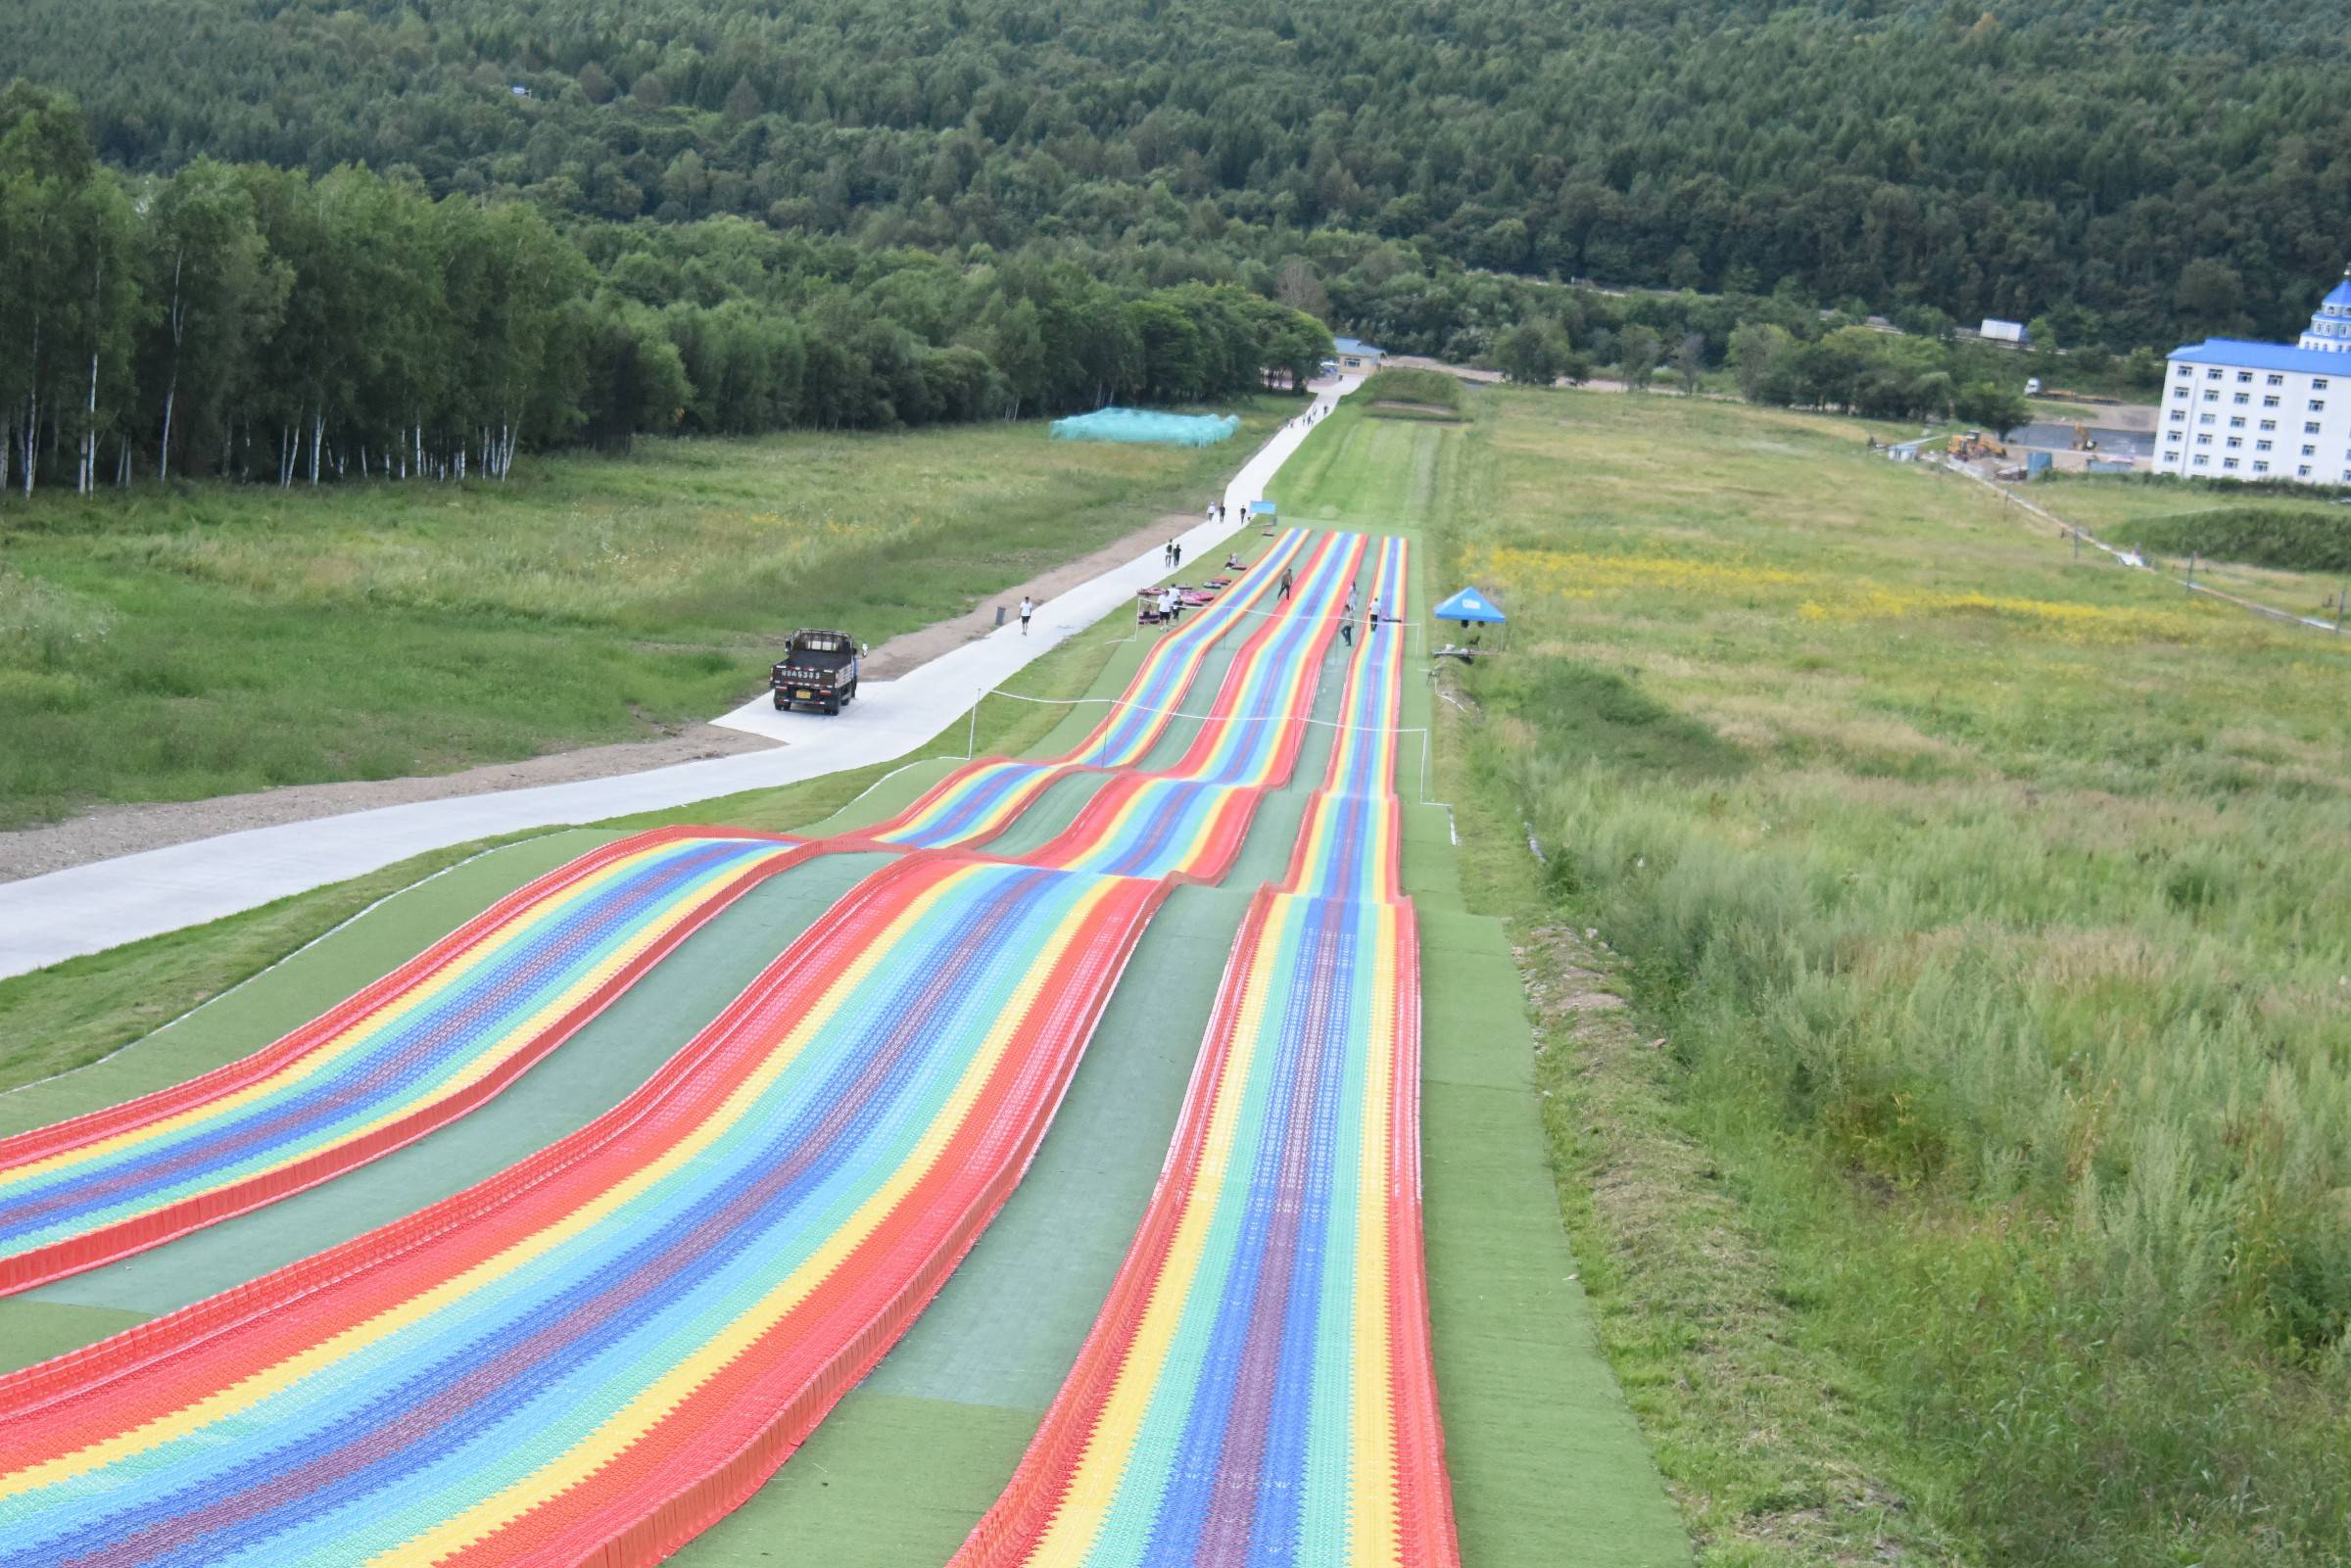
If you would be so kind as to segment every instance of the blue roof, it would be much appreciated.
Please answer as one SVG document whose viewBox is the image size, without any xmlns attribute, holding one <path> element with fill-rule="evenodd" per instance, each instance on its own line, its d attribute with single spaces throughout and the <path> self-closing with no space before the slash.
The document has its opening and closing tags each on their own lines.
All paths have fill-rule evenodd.
<svg viewBox="0 0 2351 1568">
<path fill-rule="evenodd" d="M 2202 344 L 2178 348 L 2168 357 L 2174 361 L 2202 364 L 2215 364 L 2258 369 L 2351 374 L 2351 354 L 2302 349 L 2288 345 L 2227 339 L 2210 339 Z"/>
<path fill-rule="evenodd" d="M 2323 300 L 2322 305 L 2334 305 L 2338 306 L 2351 305 L 2351 270 L 2347 270 L 2345 278 Z"/>
<path fill-rule="evenodd" d="M 1352 337 L 1340 337 L 1335 340 L 1335 350 L 1340 354 L 1360 356 L 1384 355 L 1384 350 L 1371 346 Z"/>
<path fill-rule="evenodd" d="M 1465 588 L 1439 604 L 1430 612 L 1433 619 L 1465 622 L 1495 623 L 1504 621 L 1507 617 L 1473 588 Z"/>
</svg>

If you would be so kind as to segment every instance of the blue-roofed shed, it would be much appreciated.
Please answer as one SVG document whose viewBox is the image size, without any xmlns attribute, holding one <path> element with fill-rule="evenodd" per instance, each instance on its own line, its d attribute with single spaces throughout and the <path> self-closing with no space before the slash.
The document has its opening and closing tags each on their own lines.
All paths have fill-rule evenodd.
<svg viewBox="0 0 2351 1568">
<path fill-rule="evenodd" d="M 1376 369 L 1386 351 L 1352 337 L 1335 338 L 1334 350 L 1338 367 L 1343 371 L 1367 371 Z"/>
</svg>

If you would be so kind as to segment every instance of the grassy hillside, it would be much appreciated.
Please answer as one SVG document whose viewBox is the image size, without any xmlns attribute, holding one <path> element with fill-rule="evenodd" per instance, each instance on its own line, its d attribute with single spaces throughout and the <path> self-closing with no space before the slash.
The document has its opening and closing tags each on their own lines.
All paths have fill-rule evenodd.
<svg viewBox="0 0 2351 1568">
<path fill-rule="evenodd" d="M 1895 1553 L 2015 1564 L 2339 1562 L 2346 1506 L 2351 1152 L 2351 746 L 2339 715 L 2351 650 L 2071 552 L 1948 478 L 1865 457 L 1857 425 L 1718 405 L 1571 393 L 1475 392 L 1468 432 L 1348 417 L 1319 436 L 1322 464 L 1429 516 L 1446 542 L 1437 583 L 1482 585 L 1513 615 L 1512 654 L 1457 675 L 1455 795 L 1478 897 L 1514 917 L 1549 1044 L 1539 1057 L 1567 1208 L 1618 1369 L 1712 1564 L 1844 1563 Z M 1610 990 L 1631 996 L 1641 1029 L 1611 1023 Z"/>
<path fill-rule="evenodd" d="M 753 692 L 780 641 L 800 624 L 842 625 L 872 642 L 940 618 L 1174 511 L 1195 512 L 1276 414 L 1265 413 L 1226 446 L 1198 451 L 1049 443 L 1040 423 L 984 425 L 899 436 L 808 436 L 648 444 L 628 460 L 565 455 L 530 465 L 506 486 L 206 487 L 81 502 L 60 496 L 0 509 L 0 829 L 36 822 L 88 802 L 182 799 L 286 784 L 442 771 L 573 745 L 644 737 L 658 726 L 708 718 Z"/>
</svg>

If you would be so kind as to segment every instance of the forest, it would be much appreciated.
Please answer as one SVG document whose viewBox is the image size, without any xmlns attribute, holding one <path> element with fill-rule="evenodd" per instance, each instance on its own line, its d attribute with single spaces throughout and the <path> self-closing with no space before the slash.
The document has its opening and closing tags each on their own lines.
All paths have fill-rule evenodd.
<svg viewBox="0 0 2351 1568">
<path fill-rule="evenodd" d="M 611 221 L 743 215 L 784 232 L 942 252 L 1076 241 L 1120 266 L 1271 291 L 1286 261 L 1304 260 L 1340 326 L 1436 348 L 1426 296 L 1455 292 L 1446 268 L 1738 295 L 1790 287 L 1822 306 L 2043 319 L 2066 343 L 2159 348 L 2216 331 L 2289 333 L 2351 255 L 2351 40 L 2330 9 L 2296 0 L 1363 0 L 1347 5 L 1191 0 L 17 0 L 7 68 L 77 98 L 108 163 L 166 173 L 201 155 L 323 173 L 349 162 L 444 195 L 524 198 L 552 216 Z"/>
<path fill-rule="evenodd" d="M 971 266 L 924 252 L 783 235 L 746 218 L 561 228 L 532 204 L 431 196 L 412 180 L 344 165 L 321 174 L 196 158 L 168 175 L 123 175 L 97 159 L 79 114 L 62 97 L 16 83 L 0 99 L 0 492 L 216 474 L 287 484 L 341 477 L 504 477 L 518 451 L 575 440 L 616 446 L 641 433 L 891 428 L 1094 406 L 1116 398 L 1181 404 L 1259 390 L 1270 368 L 1300 386 L 1332 345 L 1318 319 L 1231 285 L 1120 287 L 1043 256 Z"/>
</svg>

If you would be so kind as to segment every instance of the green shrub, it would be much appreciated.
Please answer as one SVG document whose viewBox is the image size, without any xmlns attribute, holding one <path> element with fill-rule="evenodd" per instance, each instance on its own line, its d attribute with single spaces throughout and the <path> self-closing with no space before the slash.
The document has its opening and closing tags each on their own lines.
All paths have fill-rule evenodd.
<svg viewBox="0 0 2351 1568">
<path fill-rule="evenodd" d="M 1356 396 L 1373 406 L 1383 403 L 1425 405 L 1458 413 L 1462 406 L 1463 389 L 1458 379 L 1442 371 L 1413 368 L 1385 368 L 1374 373 Z"/>
<path fill-rule="evenodd" d="M 2321 509 L 2282 507 L 2237 506 L 2135 520 L 2111 530 L 2112 541 L 2158 555 L 2204 558 L 2278 569 L 2330 573 L 2351 572 L 2351 505 Z"/>
</svg>

